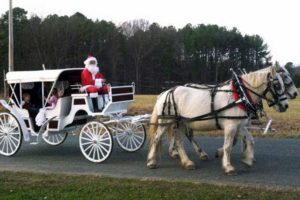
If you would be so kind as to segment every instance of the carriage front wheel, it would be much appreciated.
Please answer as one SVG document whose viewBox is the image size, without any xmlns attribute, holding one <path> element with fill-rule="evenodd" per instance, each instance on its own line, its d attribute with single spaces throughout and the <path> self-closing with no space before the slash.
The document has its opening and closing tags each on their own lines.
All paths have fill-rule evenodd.
<svg viewBox="0 0 300 200">
<path fill-rule="evenodd" d="M 140 149 L 143 145 L 146 139 L 146 132 L 145 128 L 143 124 L 139 122 L 134 123 L 128 122 L 120 122 L 122 123 L 117 123 L 115 127 L 114 126 L 115 130 L 116 139 L 121 148 L 126 151 L 130 152 L 134 152 Z"/>
<path fill-rule="evenodd" d="M 12 114 L 3 112 L 5 113 L 0 113 L 0 154 L 6 156 L 11 156 L 15 154 L 19 149 L 21 145 L 22 141 L 22 132 L 19 124 L 17 120 Z"/>
<path fill-rule="evenodd" d="M 96 121 L 91 121 L 93 122 L 88 122 L 81 130 L 79 137 L 79 143 L 81 151 L 85 158 L 92 162 L 99 163 L 100 163 L 106 160 L 111 154 L 113 146 L 113 141 L 112 136 L 109 130 L 106 126 L 106 125 L 100 122 Z"/>
</svg>

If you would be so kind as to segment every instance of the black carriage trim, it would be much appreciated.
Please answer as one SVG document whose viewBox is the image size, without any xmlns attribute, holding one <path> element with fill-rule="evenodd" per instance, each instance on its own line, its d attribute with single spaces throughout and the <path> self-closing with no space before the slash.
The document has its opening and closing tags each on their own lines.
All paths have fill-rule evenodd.
<svg viewBox="0 0 300 200">
<path fill-rule="evenodd" d="M 251 93 L 267 101 L 270 107 L 278 103 L 287 99 L 283 93 L 278 93 L 277 89 L 280 89 L 281 86 L 277 78 L 272 78 L 269 73 L 267 87 L 262 95 L 259 94 L 246 86 L 242 78 L 239 76 L 232 70 L 233 74 L 233 78 L 228 81 L 218 85 L 199 85 L 190 83 L 183 86 L 196 89 L 210 90 L 211 98 L 211 112 L 196 117 L 190 118 L 186 118 L 178 115 L 177 105 L 174 97 L 174 93 L 178 86 L 171 88 L 168 92 L 166 96 L 165 101 L 163 105 L 162 114 L 157 117 L 160 119 L 172 119 L 176 122 L 165 123 L 161 123 L 157 125 L 168 125 L 176 123 L 178 127 L 179 122 L 188 122 L 201 121 L 215 119 L 216 127 L 221 130 L 221 127 L 219 123 L 219 119 L 233 119 L 240 120 L 250 118 L 254 118 L 258 119 L 258 111 L 263 111 L 262 103 L 254 104 L 249 93 Z M 238 99 L 223 107 L 216 110 L 214 104 L 214 99 L 217 92 L 237 93 Z M 247 115 L 243 116 L 218 116 L 219 113 L 228 109 L 241 105 L 245 106 Z M 217 89 L 220 87 L 231 84 L 233 85 L 233 89 L 229 90 Z M 274 100 L 269 99 L 265 96 L 269 91 L 274 99 Z M 172 107 L 174 111 L 174 115 L 171 114 Z"/>
</svg>

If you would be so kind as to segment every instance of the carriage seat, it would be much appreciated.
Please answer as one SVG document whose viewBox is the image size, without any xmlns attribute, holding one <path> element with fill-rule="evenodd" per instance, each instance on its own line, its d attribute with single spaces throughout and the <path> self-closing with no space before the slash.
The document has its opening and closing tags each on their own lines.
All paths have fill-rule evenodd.
<svg viewBox="0 0 300 200">
<path fill-rule="evenodd" d="M 67 116 L 69 113 L 71 109 L 72 96 L 67 96 L 67 97 L 63 97 L 59 98 L 56 105 L 54 109 L 47 109 L 46 112 L 46 118 L 48 119 L 54 117 L 58 117 Z"/>
<path fill-rule="evenodd" d="M 12 106 L 17 112 L 18 113 L 20 114 L 22 118 L 29 118 L 29 111 L 26 109 L 22 108 L 22 109 L 17 106 L 18 105 L 13 104 L 13 106 Z"/>
</svg>

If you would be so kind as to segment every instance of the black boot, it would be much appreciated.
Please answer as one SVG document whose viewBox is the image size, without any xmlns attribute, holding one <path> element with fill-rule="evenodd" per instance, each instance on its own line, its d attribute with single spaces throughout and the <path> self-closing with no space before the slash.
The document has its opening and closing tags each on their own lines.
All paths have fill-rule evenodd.
<svg viewBox="0 0 300 200">
<path fill-rule="evenodd" d="M 94 112 L 101 112 L 98 108 L 98 104 L 97 100 L 98 102 L 97 98 L 91 98 L 93 106 Z"/>
</svg>

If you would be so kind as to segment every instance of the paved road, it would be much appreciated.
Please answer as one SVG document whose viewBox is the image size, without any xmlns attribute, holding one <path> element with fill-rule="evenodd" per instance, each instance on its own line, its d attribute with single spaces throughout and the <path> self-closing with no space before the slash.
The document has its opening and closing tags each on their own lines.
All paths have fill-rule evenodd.
<svg viewBox="0 0 300 200">
<path fill-rule="evenodd" d="M 19 152 L 13 157 L 8 158 L 0 156 L 0 170 L 50 172 L 82 174 L 90 174 L 102 176 L 124 177 L 148 179 L 186 180 L 195 182 L 223 184 L 246 185 L 257 187 L 293 188 L 300 189 L 300 140 L 288 139 L 256 139 L 256 161 L 252 169 L 248 170 L 240 163 L 240 146 L 235 147 L 233 153 L 232 161 L 238 172 L 238 176 L 225 176 L 221 167 L 221 160 L 214 158 L 215 149 L 222 145 L 222 138 L 218 138 L 198 137 L 197 139 L 206 150 L 210 157 L 210 161 L 200 161 L 187 143 L 187 151 L 191 159 L 195 161 L 197 170 L 187 171 L 181 168 L 178 161 L 168 157 L 167 152 L 167 148 L 164 148 L 159 168 L 151 170 L 146 168 L 146 164 L 147 144 L 140 151 L 133 153 L 128 153 L 121 150 L 116 143 L 111 157 L 102 164 L 95 164 L 88 161 L 81 155 L 78 144 L 78 138 L 75 136 L 70 136 L 62 146 L 50 146 L 44 143 L 36 145 L 23 144 Z"/>
</svg>

